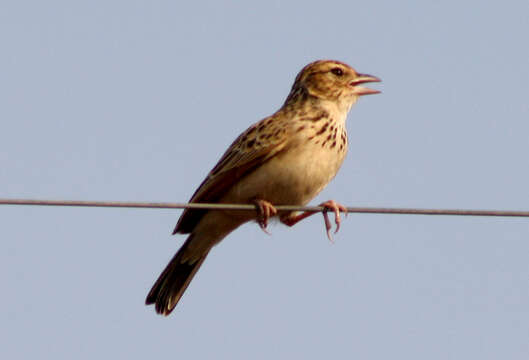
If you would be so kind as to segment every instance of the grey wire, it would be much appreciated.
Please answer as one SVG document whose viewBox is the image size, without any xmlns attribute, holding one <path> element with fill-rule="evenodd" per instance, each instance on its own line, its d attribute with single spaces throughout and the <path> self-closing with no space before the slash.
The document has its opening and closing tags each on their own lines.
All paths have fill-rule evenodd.
<svg viewBox="0 0 529 360">
<path fill-rule="evenodd" d="M 0 205 L 22 205 L 45 206 L 67 206 L 90 207 L 144 208 L 165 209 L 185 209 L 232 210 L 243 210 L 256 211 L 255 205 L 247 204 L 178 203 L 158 202 L 128 202 L 106 201 L 88 201 L 66 200 L 12 199 L 0 199 Z M 529 217 L 529 211 L 491 210 L 447 209 L 404 208 L 366 207 L 347 207 L 348 213 L 391 214 L 424 215 L 476 216 L 513 217 Z M 279 205 L 274 207 L 279 211 L 294 211 L 321 212 L 326 209 L 321 206 L 299 206 Z"/>
</svg>

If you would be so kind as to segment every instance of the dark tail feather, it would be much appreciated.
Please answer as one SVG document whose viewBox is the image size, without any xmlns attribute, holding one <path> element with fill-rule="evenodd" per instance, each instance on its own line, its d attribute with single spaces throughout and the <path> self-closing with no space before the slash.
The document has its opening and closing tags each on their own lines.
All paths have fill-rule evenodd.
<svg viewBox="0 0 529 360">
<path fill-rule="evenodd" d="M 186 242 L 170 261 L 153 286 L 146 299 L 146 305 L 155 304 L 155 308 L 157 313 L 167 316 L 171 313 L 187 288 L 192 279 L 208 255 L 209 251 L 203 254 L 198 260 L 193 263 L 188 262 L 184 263 L 181 262 L 182 255 L 187 247 L 187 245 L 192 239 L 192 234 Z"/>
</svg>

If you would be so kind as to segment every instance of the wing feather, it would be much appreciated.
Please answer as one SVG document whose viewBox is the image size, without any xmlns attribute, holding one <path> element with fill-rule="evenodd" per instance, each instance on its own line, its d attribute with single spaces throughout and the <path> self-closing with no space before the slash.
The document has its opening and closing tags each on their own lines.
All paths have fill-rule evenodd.
<svg viewBox="0 0 529 360">
<path fill-rule="evenodd" d="M 213 203 L 218 201 L 232 186 L 285 148 L 285 136 L 280 136 L 286 129 L 278 126 L 274 121 L 274 116 L 264 119 L 250 127 L 234 141 L 192 196 L 189 202 L 194 203 Z M 172 233 L 190 233 L 208 210 L 196 209 L 185 209 Z"/>
</svg>

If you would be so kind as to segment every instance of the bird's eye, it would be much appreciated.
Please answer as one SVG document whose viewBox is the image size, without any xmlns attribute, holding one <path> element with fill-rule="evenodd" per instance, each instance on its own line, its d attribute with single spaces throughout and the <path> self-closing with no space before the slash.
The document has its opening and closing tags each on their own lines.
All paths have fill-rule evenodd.
<svg viewBox="0 0 529 360">
<path fill-rule="evenodd" d="M 341 68 L 337 67 L 332 69 L 331 68 L 331 72 L 335 75 L 338 76 L 342 76 L 343 74 L 343 70 Z"/>
</svg>

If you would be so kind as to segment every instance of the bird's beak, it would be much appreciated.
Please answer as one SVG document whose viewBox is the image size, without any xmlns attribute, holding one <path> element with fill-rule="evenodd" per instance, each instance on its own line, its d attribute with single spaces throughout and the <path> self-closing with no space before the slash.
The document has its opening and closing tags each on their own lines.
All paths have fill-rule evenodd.
<svg viewBox="0 0 529 360">
<path fill-rule="evenodd" d="M 365 74 L 357 74 L 357 76 L 354 80 L 350 82 L 350 84 L 353 88 L 353 93 L 358 96 L 381 93 L 379 92 L 381 91 L 358 86 L 356 86 L 365 83 L 374 82 L 378 82 L 382 81 L 378 78 L 374 76 Z"/>
</svg>

